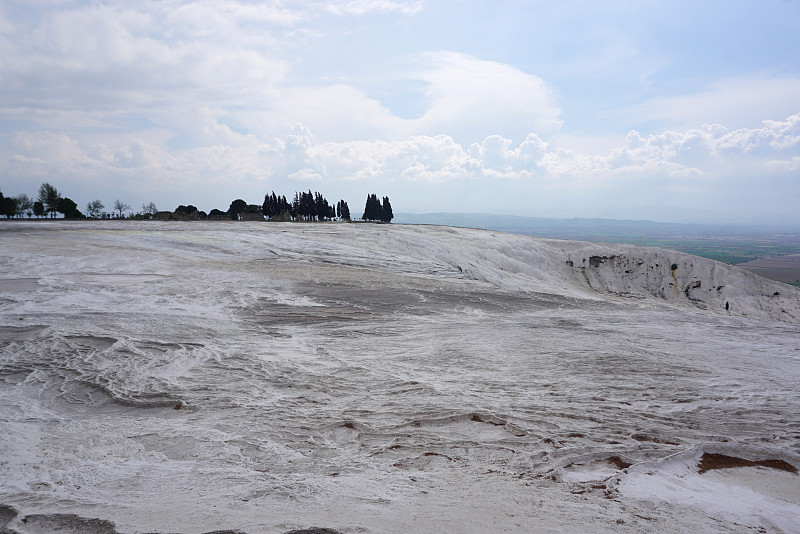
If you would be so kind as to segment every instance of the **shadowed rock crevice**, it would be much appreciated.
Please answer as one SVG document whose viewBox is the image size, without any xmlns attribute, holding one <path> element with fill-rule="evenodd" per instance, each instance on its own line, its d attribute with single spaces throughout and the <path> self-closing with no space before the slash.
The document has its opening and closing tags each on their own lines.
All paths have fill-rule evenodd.
<svg viewBox="0 0 800 534">
<path fill-rule="evenodd" d="M 17 510 L 12 507 L 5 505 L 0 505 L 0 533 L 4 533 L 6 532 L 5 528 L 18 514 Z"/>
</svg>

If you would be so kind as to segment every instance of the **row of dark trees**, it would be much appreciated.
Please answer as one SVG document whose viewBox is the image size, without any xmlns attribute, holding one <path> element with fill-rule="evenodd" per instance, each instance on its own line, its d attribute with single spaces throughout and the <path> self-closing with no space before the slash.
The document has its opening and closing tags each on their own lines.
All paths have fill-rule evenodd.
<svg viewBox="0 0 800 534">
<path fill-rule="evenodd" d="M 67 197 L 63 197 L 55 187 L 48 183 L 42 183 L 38 192 L 38 200 L 34 204 L 34 213 L 38 216 L 48 213 L 51 218 L 55 218 L 56 213 L 62 213 L 66 219 L 78 219 L 85 218 L 85 215 L 78 210 L 77 205 L 74 201 Z"/>
<path fill-rule="evenodd" d="M 264 196 L 264 201 L 261 205 L 249 204 L 243 199 L 234 199 L 226 211 L 213 209 L 208 213 L 199 210 L 193 205 L 179 205 L 173 214 L 158 212 L 159 218 L 171 218 L 184 220 L 203 219 L 261 220 L 266 219 L 276 221 L 328 221 L 336 218 L 347 221 L 351 221 L 351 214 L 347 201 L 339 200 L 334 207 L 329 202 L 321 193 L 309 191 L 305 192 L 296 192 L 290 203 L 286 196 L 278 195 L 274 191 Z"/>
<path fill-rule="evenodd" d="M 93 200 L 86 205 L 86 214 L 82 213 L 75 202 L 71 199 L 62 195 L 55 187 L 48 183 L 42 183 L 39 189 L 36 201 L 25 194 L 21 194 L 14 197 L 6 197 L 0 191 L 0 215 L 8 218 L 28 216 L 55 218 L 58 212 L 68 219 L 103 218 L 110 218 L 112 215 L 103 211 L 105 207 L 100 200 Z M 131 210 L 131 206 L 119 200 L 114 201 L 113 209 L 118 213 L 118 217 L 122 218 L 125 212 Z M 142 206 L 143 214 L 154 215 L 157 211 L 154 203 L 151 202 Z"/>
<path fill-rule="evenodd" d="M 319 192 L 296 192 L 292 203 L 288 202 L 286 196 L 278 196 L 274 191 L 265 196 L 261 209 L 262 214 L 269 219 L 300 220 L 311 221 L 316 220 L 321 221 L 336 218 L 343 220 L 351 220 L 350 210 L 346 201 L 340 199 L 334 208 Z"/>
<path fill-rule="evenodd" d="M 15 197 L 5 197 L 0 190 L 0 216 L 5 216 L 6 218 L 19 217 L 27 213 L 30 218 L 33 214 L 34 201 L 24 194 L 18 195 Z"/>
<path fill-rule="evenodd" d="M 346 201 L 340 200 L 335 207 L 330 205 L 327 199 L 318 192 L 309 192 L 296 192 L 292 202 L 288 202 L 285 196 L 278 196 L 274 191 L 270 194 L 266 195 L 262 207 L 262 214 L 269 219 L 288 219 L 308 221 L 319 221 L 330 220 L 337 217 L 344 220 L 350 220 L 350 212 Z"/>
<path fill-rule="evenodd" d="M 392 208 L 388 197 L 383 197 L 383 202 L 379 201 L 375 194 L 372 194 L 367 197 L 364 213 L 362 217 L 363 220 L 376 221 L 380 221 L 388 224 L 394 218 Z"/>
<path fill-rule="evenodd" d="M 279 196 L 273 191 L 265 196 L 263 205 L 249 204 L 242 199 L 236 199 L 230 205 L 227 211 L 213 209 L 207 214 L 199 210 L 194 205 L 179 205 L 174 212 L 159 212 L 154 203 L 144 204 L 141 212 L 131 217 L 138 218 L 214 219 L 253 220 L 261 220 L 265 218 L 272 220 L 322 221 L 336 219 L 351 221 L 351 214 L 347 201 L 339 200 L 334 207 L 321 193 L 309 191 L 307 192 L 296 192 L 292 201 L 288 201 L 286 196 Z M 55 187 L 48 183 L 44 183 L 40 186 L 36 202 L 23 194 L 15 197 L 4 197 L 0 191 L 0 216 L 5 215 L 7 218 L 24 215 L 41 217 L 45 215 L 55 219 L 57 213 L 62 213 L 65 218 L 75 219 L 86 218 L 108 218 L 109 214 L 103 211 L 105 207 L 100 200 L 90 201 L 86 207 L 86 216 L 81 212 L 74 201 L 62 195 Z M 375 194 L 369 194 L 367 198 L 363 220 L 389 222 L 393 219 L 392 207 L 387 196 L 380 202 Z M 131 210 L 131 206 L 117 199 L 114 204 L 114 209 L 121 219 L 126 211 Z"/>
<path fill-rule="evenodd" d="M 340 200 L 337 204 L 336 210 L 336 214 L 339 219 L 350 221 L 351 217 L 349 207 L 346 201 Z"/>
<path fill-rule="evenodd" d="M 98 199 L 89 202 L 86 207 L 86 216 L 89 218 L 123 218 L 125 213 L 133 209 L 130 205 L 118 199 L 113 203 L 113 212 L 110 214 L 104 211 L 105 205 Z M 157 211 L 156 205 L 152 202 L 142 205 L 142 212 L 133 217 L 141 217 L 151 215 L 155 215 Z"/>
<path fill-rule="evenodd" d="M 208 213 L 207 217 L 216 218 L 222 218 L 229 217 L 234 220 L 245 218 L 247 214 L 255 214 L 259 213 L 268 220 L 323 221 L 335 219 L 351 221 L 351 214 L 348 203 L 344 200 L 339 200 L 334 207 L 329 202 L 321 193 L 309 191 L 305 192 L 296 192 L 291 202 L 283 195 L 278 195 L 273 191 L 265 196 L 261 206 L 247 204 L 243 199 L 237 199 L 232 202 L 227 212 L 215 209 Z M 390 222 L 393 218 L 392 208 L 388 197 L 383 197 L 383 202 L 379 201 L 374 193 L 367 196 L 363 220 L 373 221 Z M 206 215 L 201 212 L 201 218 Z"/>
<path fill-rule="evenodd" d="M 65 218 L 77 219 L 86 217 L 77 209 L 77 204 L 68 197 L 63 197 L 55 187 L 48 183 L 43 183 L 39 189 L 37 199 L 34 200 L 24 194 L 13 197 L 5 197 L 0 191 L 0 214 L 9 218 L 13 217 L 30 216 L 42 217 L 48 215 L 53 219 L 57 213 L 62 213 Z"/>
</svg>

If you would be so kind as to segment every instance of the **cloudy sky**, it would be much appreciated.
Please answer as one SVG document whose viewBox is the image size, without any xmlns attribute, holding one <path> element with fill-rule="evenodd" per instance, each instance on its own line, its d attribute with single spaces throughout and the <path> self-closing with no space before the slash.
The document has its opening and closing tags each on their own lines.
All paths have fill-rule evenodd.
<svg viewBox="0 0 800 534">
<path fill-rule="evenodd" d="M 359 214 L 367 193 L 390 196 L 395 212 L 487 212 L 532 216 L 642 218 L 682 221 L 708 220 L 800 222 L 800 2 L 792 0 L 651 0 L 594 2 L 579 0 L 136 0 L 4 0 L 0 4 L 0 189 L 5 195 L 33 194 L 47 180 L 80 205 L 99 198 L 109 207 L 117 197 L 137 207 L 149 200 L 170 211 L 181 203 L 225 210 L 235 197 L 260 204 L 267 191 L 320 190 L 330 200 L 345 199 Z"/>
</svg>

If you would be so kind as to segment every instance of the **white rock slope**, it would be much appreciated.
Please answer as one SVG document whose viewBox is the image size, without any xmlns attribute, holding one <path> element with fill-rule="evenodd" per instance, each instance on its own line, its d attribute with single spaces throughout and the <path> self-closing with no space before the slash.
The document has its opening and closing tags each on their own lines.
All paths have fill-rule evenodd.
<svg viewBox="0 0 800 534">
<path fill-rule="evenodd" d="M 217 531 L 278 534 L 315 526 L 362 534 L 657 532 L 800 532 L 800 327 L 800 291 L 732 267 L 675 252 L 637 247 L 556 241 L 486 231 L 428 226 L 214 222 L 0 221 L 0 531 L 16 534 L 165 532 L 195 534 Z"/>
<path fill-rule="evenodd" d="M 617 244 L 561 241 L 475 230 L 440 227 L 406 227 L 384 232 L 393 243 L 383 243 L 392 250 L 401 250 L 406 254 L 434 260 L 451 268 L 450 275 L 459 275 L 489 284 L 501 289 L 555 294 L 574 297 L 621 297 L 663 300 L 671 303 L 728 315 L 793 322 L 800 322 L 800 290 L 792 286 L 762 278 L 748 271 L 712 260 L 664 249 Z"/>
</svg>

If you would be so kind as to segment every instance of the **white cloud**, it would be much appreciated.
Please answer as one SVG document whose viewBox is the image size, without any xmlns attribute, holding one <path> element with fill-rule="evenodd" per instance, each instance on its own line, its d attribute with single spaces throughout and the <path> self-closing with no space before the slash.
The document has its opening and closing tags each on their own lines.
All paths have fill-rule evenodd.
<svg viewBox="0 0 800 534">
<path fill-rule="evenodd" d="M 142 176 L 149 173 L 212 178 L 218 175 L 226 179 L 265 178 L 277 174 L 328 180 L 446 181 L 492 179 L 530 179 L 555 187 L 570 187 L 578 184 L 611 185 L 616 182 L 673 180 L 722 187 L 745 170 L 757 169 L 779 171 L 795 169 L 800 153 L 800 113 L 781 121 L 765 121 L 762 128 L 729 130 L 717 124 L 684 131 L 669 131 L 645 137 L 632 130 L 626 144 L 603 156 L 552 148 L 536 134 L 530 134 L 519 144 L 499 135 L 488 136 L 481 142 L 465 146 L 447 135 L 415 136 L 396 141 L 319 142 L 309 128 L 301 124 L 294 125 L 285 138 L 259 138 L 251 134 L 236 133 L 207 114 L 200 117 L 209 143 L 188 149 L 169 148 L 164 131 L 152 130 L 149 139 L 123 132 L 113 136 L 98 136 L 42 132 L 36 133 L 20 132 L 13 137 L 12 150 L 5 155 L 18 164 L 47 161 L 47 168 L 28 169 L 36 175 L 55 171 L 76 176 L 82 173 L 111 174 L 137 169 Z"/>
<path fill-rule="evenodd" d="M 765 165 L 768 171 L 775 172 L 795 172 L 800 171 L 800 156 L 794 156 L 790 158 L 781 160 L 771 160 L 766 162 Z"/>
<path fill-rule="evenodd" d="M 533 130 L 544 135 L 556 132 L 561 125 L 560 112 L 551 90 L 543 80 L 506 65 L 455 53 L 428 53 L 416 58 L 417 67 L 395 72 L 392 76 L 405 81 L 423 82 L 427 109 L 419 118 L 405 119 L 393 114 L 391 110 L 359 88 L 341 83 L 318 86 L 277 87 L 274 93 L 260 103 L 260 110 L 248 112 L 248 127 L 265 134 L 276 135 L 288 124 L 299 122 L 310 128 L 318 138 L 333 142 L 367 139 L 397 141 L 420 135 L 434 137 L 446 132 L 460 143 L 478 142 L 493 133 L 520 142 Z"/>
<path fill-rule="evenodd" d="M 751 127 L 759 123 L 766 117 L 778 118 L 787 116 L 800 110 L 800 78 L 747 76 L 720 80 L 709 85 L 707 89 L 692 94 L 659 97 L 625 109 L 613 111 L 614 115 L 623 117 L 630 121 L 657 121 L 670 127 L 690 128 L 698 124 L 724 124 L 734 128 Z"/>
<path fill-rule="evenodd" d="M 263 132 L 275 134 L 285 129 L 285 125 L 299 122 L 311 129 L 318 138 L 333 141 L 340 141 L 356 139 L 384 139 L 392 136 L 403 129 L 403 121 L 393 115 L 377 101 L 368 97 L 363 92 L 351 86 L 339 84 L 315 88 L 307 87 L 294 87 L 281 90 L 277 96 L 268 103 L 269 108 L 261 114 Z"/>
<path fill-rule="evenodd" d="M 77 107 L 84 110 L 127 109 L 172 102 L 181 99 L 208 98 L 224 102 L 262 93 L 259 88 L 282 82 L 286 69 L 285 61 L 256 49 L 245 35 L 237 35 L 235 23 L 218 39 L 199 39 L 193 34 L 185 38 L 173 31 L 167 22 L 175 12 L 122 8 L 116 5 L 93 5 L 79 9 L 55 11 L 44 15 L 28 36 L 22 26 L 14 37 L 20 41 L 11 60 L 0 67 L 3 77 L 11 82 L 5 89 L 7 103 L 32 104 L 39 108 Z"/>
<path fill-rule="evenodd" d="M 349 0 L 341 2 L 333 2 L 328 5 L 328 10 L 333 13 L 339 15 L 364 15 L 371 12 L 395 12 L 410 15 L 417 13 L 422 9 L 423 2 L 419 0 L 413 1 L 370 0 Z"/>
<path fill-rule="evenodd" d="M 308 156 L 318 170 L 326 172 L 328 178 L 351 180 L 366 180 L 371 179 L 409 181 L 432 181 L 437 182 L 467 178 L 471 175 L 464 171 L 470 169 L 472 160 L 462 146 L 446 135 L 437 136 L 415 136 L 405 140 L 392 142 L 380 141 L 370 142 L 360 141 L 341 143 L 326 143 L 309 148 Z"/>
<path fill-rule="evenodd" d="M 288 7 L 281 2 L 269 1 L 256 3 L 234 2 L 220 0 L 185 1 L 173 9 L 160 7 L 158 3 L 150 3 L 154 8 L 163 10 L 169 28 L 185 38 L 198 39 L 206 39 L 213 35 L 227 37 L 242 24 L 254 25 L 267 23 L 283 26 L 293 26 L 306 20 L 309 15 L 303 12 L 295 2 L 295 7 Z"/>
<path fill-rule="evenodd" d="M 111 135 L 18 132 L 0 150 L 0 173 L 5 176 L 24 176 L 29 185 L 5 181 L 4 193 L 30 192 L 37 183 L 60 176 L 55 185 L 66 192 L 83 189 L 93 192 L 113 182 L 118 190 L 157 198 L 175 190 L 174 199 L 191 191 L 192 203 L 204 205 L 195 195 L 202 189 L 236 191 L 235 196 L 261 195 L 272 189 L 289 193 L 309 180 L 321 191 L 375 189 L 413 192 L 445 187 L 458 189 L 461 199 L 473 199 L 471 208 L 496 209 L 503 204 L 494 192 L 506 190 L 511 209 L 536 206 L 540 213 L 554 214 L 554 209 L 569 205 L 585 214 L 602 205 L 663 205 L 668 201 L 679 205 L 737 213 L 761 210 L 762 214 L 796 213 L 797 171 L 800 166 L 799 113 L 781 121 L 766 121 L 761 128 L 730 130 L 718 125 L 646 136 L 631 131 L 625 144 L 603 156 L 555 148 L 532 133 L 521 144 L 496 134 L 467 146 L 446 135 L 416 136 L 394 141 L 319 141 L 308 128 L 297 123 L 283 139 L 236 132 L 205 114 L 201 118 L 209 142 L 199 146 L 170 147 L 166 131 L 154 129 L 145 136 L 121 132 Z M 219 204 L 218 192 L 205 201 L 213 206 Z M 421 199 L 418 205 L 431 206 L 431 199 Z M 91 199 L 72 196 L 81 203 Z"/>
<path fill-rule="evenodd" d="M 480 162 L 480 167 L 484 175 L 496 178 L 509 178 L 513 179 L 532 176 L 540 172 L 540 165 L 548 151 L 548 144 L 534 134 L 529 134 L 526 138 L 518 147 L 514 148 L 512 141 L 497 135 L 488 136 L 481 144 L 476 143 L 472 144 L 469 151 L 476 162 Z"/>
<path fill-rule="evenodd" d="M 443 132 L 458 132 L 453 134 L 462 142 L 478 141 L 490 134 L 496 134 L 520 141 L 532 131 L 550 135 L 561 127 L 560 109 L 556 103 L 552 89 L 540 78 L 504 64 L 482 60 L 463 54 L 451 52 L 438 52 L 421 55 L 424 66 L 414 77 L 427 83 L 428 110 L 420 118 L 409 121 L 410 129 L 417 134 L 434 135 Z"/>
<path fill-rule="evenodd" d="M 723 169 L 732 169 L 743 164 L 758 165 L 785 152 L 791 157 L 800 147 L 800 114 L 795 114 L 782 121 L 764 121 L 761 128 L 742 128 L 730 130 L 720 125 L 706 125 L 701 128 L 684 131 L 669 131 L 643 138 L 636 132 L 629 133 L 627 145 L 612 152 L 608 160 L 609 168 L 617 172 L 624 171 L 639 172 L 657 165 L 672 165 L 676 173 L 684 173 L 696 167 L 700 173 L 709 173 Z"/>
<path fill-rule="evenodd" d="M 520 141 L 532 130 L 546 135 L 560 128 L 559 110 L 550 88 L 542 79 L 506 65 L 452 52 L 427 53 L 416 56 L 415 66 L 397 73 L 398 77 L 426 84 L 426 112 L 418 119 L 402 119 L 358 87 L 347 83 L 305 83 L 290 76 L 296 44 L 290 35 L 303 30 L 302 25 L 314 19 L 323 4 L 343 16 L 379 11 L 412 14 L 420 9 L 423 3 L 376 0 L 347 1 L 331 4 L 313 1 L 297 2 L 287 7 L 279 2 L 259 4 L 210 0 L 202 2 L 95 3 L 39 12 L 38 17 L 21 18 L 5 44 L 11 47 L 0 67 L 1 116 L 36 124 L 43 129 L 73 125 L 114 128 L 119 116 L 138 115 L 176 130 L 176 136 L 196 136 L 188 131 L 194 114 L 199 108 L 260 135 L 280 136 L 291 123 L 300 122 L 310 127 L 321 140 L 340 141 L 359 139 L 401 140 L 416 135 L 436 136 L 445 132 L 464 143 L 476 142 L 493 133 Z"/>
</svg>

